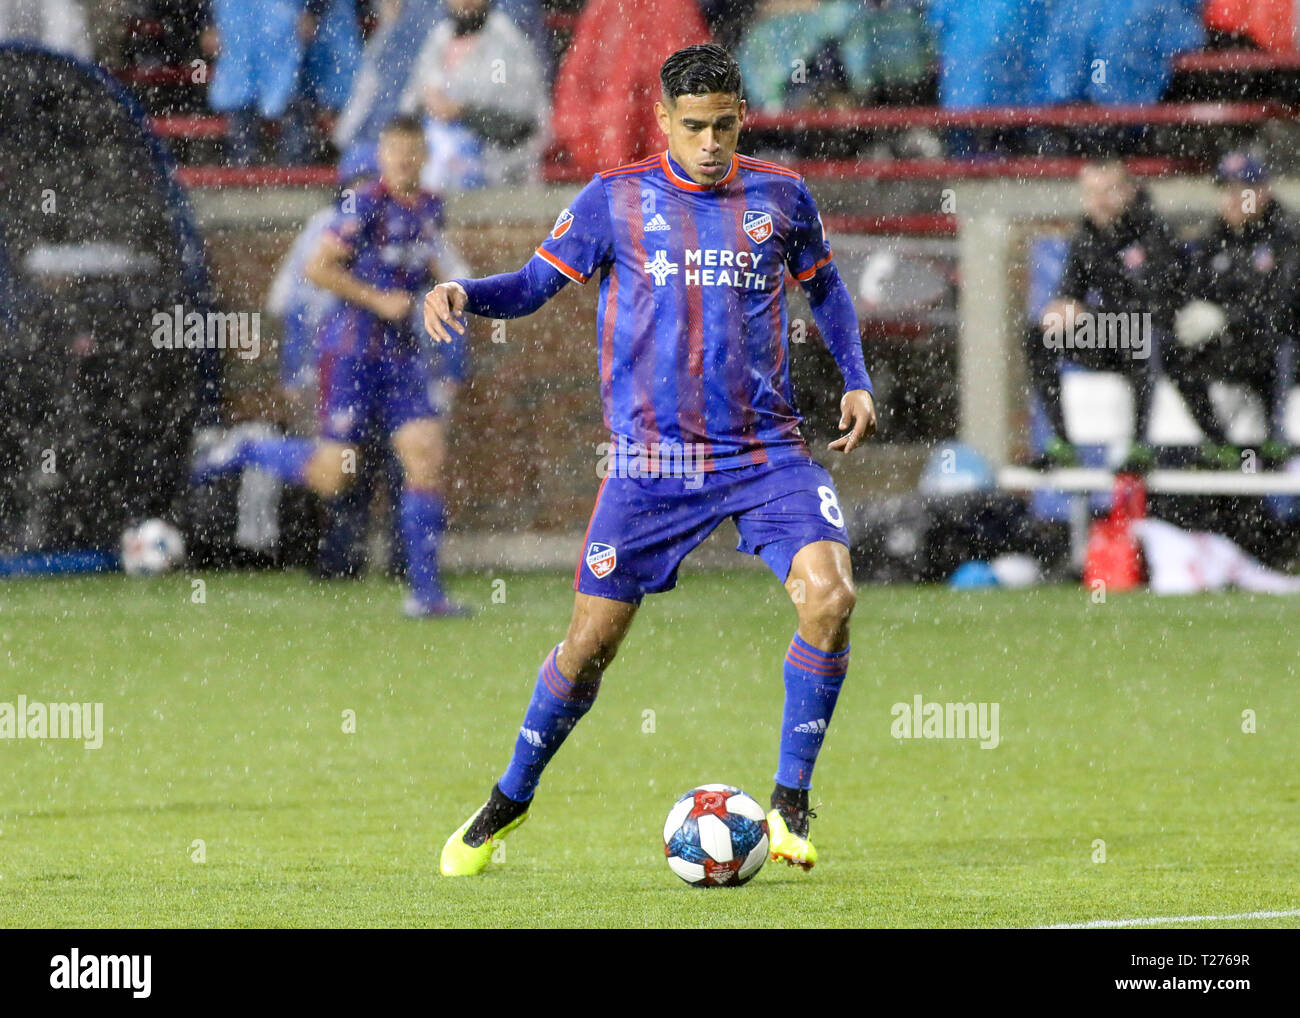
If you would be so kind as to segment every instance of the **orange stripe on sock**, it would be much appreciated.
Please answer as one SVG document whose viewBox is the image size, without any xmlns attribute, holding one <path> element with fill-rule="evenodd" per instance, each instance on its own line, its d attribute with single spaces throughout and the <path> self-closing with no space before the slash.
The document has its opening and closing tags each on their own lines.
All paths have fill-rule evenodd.
<svg viewBox="0 0 1300 1018">
<path fill-rule="evenodd" d="M 787 652 L 786 660 L 798 666 L 820 674 L 829 675 L 842 674 L 847 671 L 848 661 L 847 657 L 837 660 L 820 659 L 811 655 L 802 648 L 792 643 Z"/>
</svg>

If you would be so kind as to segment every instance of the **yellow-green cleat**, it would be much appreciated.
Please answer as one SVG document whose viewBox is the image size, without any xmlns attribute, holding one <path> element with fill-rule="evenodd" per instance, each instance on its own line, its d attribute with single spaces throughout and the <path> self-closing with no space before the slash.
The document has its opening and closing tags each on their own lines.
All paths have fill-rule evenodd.
<svg viewBox="0 0 1300 1018">
<path fill-rule="evenodd" d="M 767 815 L 770 843 L 770 857 L 772 861 L 784 861 L 789 865 L 798 866 L 807 872 L 817 863 L 817 850 L 807 837 L 801 836 L 790 829 L 780 809 L 773 809 Z M 808 821 L 804 819 L 805 835 Z M 804 811 L 805 818 L 811 814 Z"/>
<path fill-rule="evenodd" d="M 482 873 L 488 865 L 498 842 L 525 822 L 528 816 L 528 809 L 488 836 L 480 845 L 474 846 L 465 842 L 465 836 L 481 813 L 492 805 L 491 800 L 478 810 L 448 839 L 443 848 L 440 863 L 440 872 L 445 876 L 470 876 Z"/>
</svg>

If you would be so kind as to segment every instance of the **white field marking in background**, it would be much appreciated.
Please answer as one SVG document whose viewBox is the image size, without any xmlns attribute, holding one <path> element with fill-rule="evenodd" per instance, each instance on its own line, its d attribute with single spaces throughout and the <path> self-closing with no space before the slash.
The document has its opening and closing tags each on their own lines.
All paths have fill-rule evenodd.
<svg viewBox="0 0 1300 1018">
<path fill-rule="evenodd" d="M 1261 911 L 1245 913 L 1217 915 L 1198 915 L 1110 920 L 1097 920 L 1081 923 L 1056 924 L 1035 928 L 1040 929 L 1081 929 L 1118 928 L 1192 922 L 1227 921 L 1300 917 L 1300 909 L 1278 911 Z"/>
</svg>

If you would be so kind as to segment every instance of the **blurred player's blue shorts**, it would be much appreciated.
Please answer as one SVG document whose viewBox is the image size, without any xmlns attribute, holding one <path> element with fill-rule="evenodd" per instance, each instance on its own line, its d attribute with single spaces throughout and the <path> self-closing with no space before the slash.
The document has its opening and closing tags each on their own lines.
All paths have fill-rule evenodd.
<svg viewBox="0 0 1300 1018">
<path fill-rule="evenodd" d="M 849 546 L 843 515 L 832 479 L 821 465 L 811 459 L 711 471 L 691 477 L 634 478 L 610 475 L 602 481 L 576 570 L 574 588 L 582 593 L 637 604 L 644 595 L 673 589 L 681 561 L 727 517 L 733 518 L 740 535 L 739 551 L 759 555 L 783 584 L 787 578 L 793 558 L 801 548 L 816 541 L 832 541 Z"/>
<path fill-rule="evenodd" d="M 438 396 L 440 377 L 416 338 L 399 332 L 372 316 L 348 308 L 322 329 L 316 367 L 320 391 L 320 437 L 355 445 L 375 430 L 388 437 L 406 423 L 425 417 L 441 417 L 443 408 Z"/>
<path fill-rule="evenodd" d="M 391 435 L 411 420 L 441 417 L 442 409 L 438 397 L 438 379 L 431 371 L 427 358 L 420 354 L 372 353 L 359 354 L 322 350 L 318 361 L 320 433 L 323 438 L 350 444 L 361 443 L 377 429 L 380 434 Z"/>
</svg>

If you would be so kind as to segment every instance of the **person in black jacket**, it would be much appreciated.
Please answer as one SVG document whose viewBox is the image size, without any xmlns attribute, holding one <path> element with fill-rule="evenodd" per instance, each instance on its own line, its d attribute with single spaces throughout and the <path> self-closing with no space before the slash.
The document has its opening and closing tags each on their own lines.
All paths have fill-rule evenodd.
<svg viewBox="0 0 1300 1018">
<path fill-rule="evenodd" d="M 1040 320 L 1025 331 L 1030 380 L 1054 432 L 1042 456 L 1044 465 L 1075 465 L 1079 457 L 1067 434 L 1061 403 L 1060 366 L 1067 360 L 1094 370 L 1122 373 L 1133 387 L 1134 418 L 1132 439 L 1125 465 L 1131 469 L 1146 469 L 1155 457 L 1145 438 L 1155 389 L 1157 359 L 1152 356 L 1162 337 L 1169 335 L 1175 310 L 1179 307 L 1185 269 L 1181 249 L 1168 225 L 1154 210 L 1145 191 L 1136 184 L 1119 161 L 1086 165 L 1079 177 L 1084 216 L 1070 240 L 1064 271 L 1054 300 L 1049 303 Z"/>
<path fill-rule="evenodd" d="M 1220 421 L 1208 393 L 1210 382 L 1217 380 L 1241 383 L 1261 396 L 1268 424 L 1267 440 L 1260 449 L 1266 462 L 1286 460 L 1290 451 L 1282 429 L 1283 393 L 1278 354 L 1281 343 L 1295 334 L 1297 286 L 1300 282 L 1300 230 L 1269 192 L 1267 169 L 1255 158 L 1235 151 L 1222 158 L 1216 176 L 1221 195 L 1220 214 L 1191 252 L 1186 304 L 1175 317 L 1174 340 L 1162 353 L 1163 369 L 1174 382 L 1206 439 L 1201 458 L 1209 465 L 1238 470 L 1242 464 L 1241 451 L 1228 443 L 1225 422 Z"/>
</svg>

